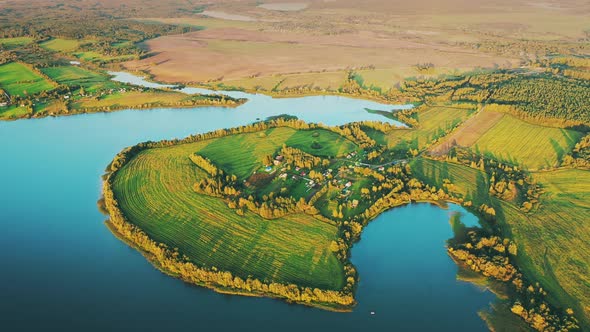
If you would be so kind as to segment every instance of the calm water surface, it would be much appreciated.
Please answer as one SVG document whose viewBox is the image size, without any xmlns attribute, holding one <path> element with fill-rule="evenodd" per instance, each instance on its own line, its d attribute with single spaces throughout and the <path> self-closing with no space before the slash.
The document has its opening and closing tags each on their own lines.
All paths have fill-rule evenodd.
<svg viewBox="0 0 590 332">
<path fill-rule="evenodd" d="M 495 296 L 468 283 L 456 281 L 457 268 L 445 251 L 445 240 L 452 236 L 448 215 L 453 212 L 467 213 L 455 205 L 446 211 L 426 204 L 413 205 L 392 210 L 381 215 L 366 228 L 359 243 L 352 250 L 353 260 L 361 276 L 357 297 L 359 304 L 352 313 L 332 313 L 269 299 L 228 296 L 185 284 L 156 270 L 137 252 L 116 239 L 103 224 L 105 217 L 97 211 L 96 202 L 100 195 L 102 171 L 117 152 L 140 141 L 165 139 L 245 124 L 270 115 L 286 113 L 296 115 L 305 120 L 334 125 L 366 119 L 389 121 L 382 117 L 365 112 L 363 108 L 392 109 L 390 105 L 339 97 L 314 97 L 278 99 L 257 95 L 247 95 L 251 101 L 235 109 L 210 108 L 132 111 L 4 122 L 0 122 L 0 208 L 0 331 L 277 331 L 486 331 L 485 325 L 477 315 L 477 311 L 488 307 Z M 470 224 L 478 223 L 473 215 L 465 214 L 463 220 Z"/>
</svg>

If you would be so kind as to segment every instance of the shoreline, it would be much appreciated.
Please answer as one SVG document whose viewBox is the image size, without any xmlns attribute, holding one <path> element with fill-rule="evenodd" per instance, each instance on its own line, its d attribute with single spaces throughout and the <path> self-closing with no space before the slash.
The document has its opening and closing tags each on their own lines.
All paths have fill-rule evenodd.
<svg viewBox="0 0 590 332">
<path fill-rule="evenodd" d="M 168 275 L 193 285 L 204 287 L 223 294 L 257 297 L 266 297 L 280 300 L 290 303 L 299 304 L 335 312 L 351 312 L 356 304 L 355 296 L 356 286 L 352 291 L 332 290 L 324 290 L 333 294 L 339 294 L 329 302 L 325 302 L 310 300 L 305 301 L 292 298 L 275 292 L 258 290 L 250 290 L 228 286 L 223 286 L 211 281 L 203 281 L 190 275 L 185 277 L 178 269 L 178 265 L 182 268 L 185 264 L 195 265 L 189 261 L 182 261 L 176 257 L 170 258 L 165 255 L 172 252 L 165 243 L 161 243 L 154 241 L 138 226 L 129 221 L 121 209 L 112 188 L 112 182 L 121 168 L 136 157 L 136 153 L 157 147 L 157 142 L 154 142 L 154 146 L 137 145 L 126 148 L 117 154 L 108 166 L 103 177 L 103 195 L 98 204 L 100 209 L 105 211 L 109 218 L 105 223 L 113 235 L 131 247 L 139 251 L 155 268 Z M 384 206 L 374 213 L 366 223 L 369 224 L 384 212 L 400 207 L 415 203 L 425 203 L 435 205 L 442 209 L 448 209 L 448 203 L 461 204 L 460 200 L 450 199 L 437 200 L 424 198 L 422 199 L 410 199 L 388 206 Z M 189 136 L 184 139 L 174 141 L 174 145 L 183 144 L 208 138 L 200 138 Z M 312 288 L 292 284 L 288 287 L 297 287 L 300 291 Z M 343 264 L 353 266 L 348 255 Z M 198 269 L 210 269 L 207 267 L 194 267 Z M 219 271 L 219 273 L 233 273 L 230 271 Z M 155 245 L 156 249 L 150 250 Z M 315 293 L 318 288 L 313 288 Z M 354 242 L 358 242 L 360 238 Z"/>
<path fill-rule="evenodd" d="M 234 288 L 222 288 L 210 283 L 199 283 L 193 282 L 184 278 L 178 274 L 172 272 L 161 265 L 154 257 L 154 255 L 143 249 L 137 244 L 123 235 L 109 219 L 106 219 L 105 225 L 115 237 L 130 247 L 136 250 L 154 267 L 161 272 L 166 275 L 182 281 L 187 284 L 193 286 L 206 288 L 220 294 L 227 295 L 232 295 L 262 298 L 267 298 L 284 301 L 285 303 L 292 304 L 304 305 L 311 308 L 316 308 L 333 312 L 339 312 L 343 313 L 348 312 L 352 312 L 354 306 L 344 307 L 335 307 L 327 304 L 289 301 L 282 297 L 277 296 L 271 293 L 255 292 L 244 291 Z"/>
<path fill-rule="evenodd" d="M 248 100 L 243 100 L 232 104 L 226 104 L 222 105 L 218 104 L 208 104 L 186 105 L 161 105 L 145 107 L 115 107 L 108 110 L 101 109 L 78 111 L 72 111 L 65 113 L 49 114 L 45 114 L 38 116 L 34 115 L 30 115 L 14 118 L 0 118 L 0 122 L 9 122 L 23 120 L 42 119 L 50 117 L 55 118 L 62 117 L 75 116 L 87 114 L 96 114 L 101 113 L 105 114 L 122 111 L 146 111 L 162 109 L 164 110 L 169 109 L 186 109 L 207 107 L 236 108 L 248 102 Z"/>
</svg>

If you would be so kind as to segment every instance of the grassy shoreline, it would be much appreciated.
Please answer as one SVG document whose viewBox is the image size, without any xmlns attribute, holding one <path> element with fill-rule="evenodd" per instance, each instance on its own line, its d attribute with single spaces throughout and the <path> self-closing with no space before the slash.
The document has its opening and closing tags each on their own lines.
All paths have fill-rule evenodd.
<svg viewBox="0 0 590 332">
<path fill-rule="evenodd" d="M 145 250 L 140 246 L 121 233 L 117 227 L 109 219 L 105 221 L 106 228 L 107 227 L 115 237 L 130 247 L 138 251 L 151 264 L 159 271 L 169 276 L 179 279 L 188 284 L 195 286 L 203 287 L 225 295 L 236 295 L 252 297 L 264 297 L 281 300 L 285 300 L 286 303 L 299 304 L 334 312 L 351 312 L 354 306 L 344 307 L 339 307 L 326 303 L 313 303 L 292 301 L 288 301 L 283 298 L 272 293 L 256 292 L 252 292 L 240 290 L 233 288 L 226 288 L 220 287 L 211 283 L 197 283 L 184 278 L 180 275 L 171 271 L 160 264 L 153 254 Z"/>
<path fill-rule="evenodd" d="M 189 283 L 208 288 L 220 293 L 259 297 L 269 297 L 283 300 L 290 303 L 296 303 L 331 311 L 344 312 L 351 311 L 355 304 L 354 297 L 355 288 L 350 292 L 341 293 L 344 298 L 336 298 L 331 301 L 303 301 L 270 291 L 250 290 L 220 285 L 214 281 L 205 281 L 186 276 L 179 272 L 178 267 L 187 263 L 173 256 L 173 262 L 167 260 L 170 253 L 166 244 L 156 242 L 137 225 L 131 222 L 129 218 L 121 208 L 121 203 L 117 198 L 113 189 L 113 182 L 118 173 L 124 166 L 132 161 L 140 152 L 159 147 L 146 147 L 140 148 L 136 145 L 138 151 L 132 153 L 133 147 L 126 149 L 118 155 L 107 169 L 107 172 L 103 178 L 103 198 L 100 204 L 111 218 L 107 221 L 107 225 L 114 235 L 130 246 L 140 251 L 147 260 L 157 268 L 164 273 Z M 373 220 L 382 213 L 391 209 L 413 203 L 431 203 L 443 209 L 447 208 L 447 203 L 460 203 L 460 201 L 452 199 L 440 200 L 425 198 L 409 198 L 388 205 L 376 207 L 372 212 L 367 223 Z M 189 144 L 193 141 L 185 142 L 182 140 L 173 142 L 172 145 L 183 144 Z M 350 257 L 346 257 L 344 264 L 350 264 Z M 162 254 L 162 249 L 169 252 Z M 300 288 L 305 286 L 293 285 Z"/>
<path fill-rule="evenodd" d="M 222 294 L 247 296 L 252 297 L 266 297 L 284 301 L 288 303 L 299 304 L 334 312 L 351 312 L 357 303 L 347 306 L 338 306 L 331 303 L 320 303 L 289 300 L 270 292 L 256 292 L 246 291 L 234 288 L 228 288 L 220 287 L 212 283 L 198 282 L 185 278 L 181 275 L 167 268 L 159 262 L 155 255 L 146 250 L 139 244 L 129 237 L 124 235 L 116 225 L 112 222 L 113 214 L 113 208 L 103 204 L 105 213 L 110 217 L 104 223 L 114 236 L 132 248 L 139 252 L 157 269 L 163 273 L 170 276 L 181 280 L 189 284 L 206 288 Z M 452 200 L 446 201 L 422 200 L 417 200 L 404 203 L 381 210 L 373 219 L 377 218 L 378 216 L 387 211 L 415 203 L 426 203 L 434 205 L 442 209 L 448 209 L 447 203 L 452 203 L 457 204 L 457 202 Z M 114 174 L 114 172 L 105 173 L 103 188 L 103 194 L 111 192 L 109 181 Z M 458 260 L 452 259 L 458 266 L 459 264 Z M 128 224 L 136 227 L 133 223 L 127 222 Z M 117 200 L 114 205 L 118 205 Z"/>
<path fill-rule="evenodd" d="M 147 111 L 159 109 L 186 109 L 206 107 L 236 108 L 247 102 L 247 100 L 238 100 L 237 102 L 230 104 L 206 103 L 193 105 L 161 104 L 156 104 L 146 107 L 140 107 L 134 106 L 134 107 L 114 105 L 108 106 L 108 110 L 103 107 L 99 108 L 79 110 L 75 109 L 70 110 L 67 112 L 63 112 L 52 114 L 45 112 L 32 114 L 28 113 L 23 116 L 14 118 L 0 118 L 0 121 L 13 121 L 31 119 L 40 119 L 50 117 L 56 117 L 73 116 L 86 114 L 107 113 L 122 111 Z"/>
</svg>

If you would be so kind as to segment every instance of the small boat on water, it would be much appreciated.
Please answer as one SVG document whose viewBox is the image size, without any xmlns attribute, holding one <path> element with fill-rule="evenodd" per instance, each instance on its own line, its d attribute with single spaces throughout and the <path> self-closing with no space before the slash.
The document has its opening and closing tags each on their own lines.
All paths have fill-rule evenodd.
<svg viewBox="0 0 590 332">
<path fill-rule="evenodd" d="M 373 311 L 370 312 L 371 315 L 375 315 L 375 312 Z"/>
</svg>

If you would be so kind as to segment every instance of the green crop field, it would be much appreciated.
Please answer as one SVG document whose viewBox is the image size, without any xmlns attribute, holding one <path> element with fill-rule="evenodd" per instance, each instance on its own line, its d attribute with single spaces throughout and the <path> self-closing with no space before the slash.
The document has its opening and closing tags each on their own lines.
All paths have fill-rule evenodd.
<svg viewBox="0 0 590 332">
<path fill-rule="evenodd" d="M 410 164 L 414 176 L 426 183 L 442 189 L 445 178 L 450 181 L 450 185 L 447 185 L 447 191 L 461 197 L 466 201 L 471 201 L 474 206 L 478 206 L 482 204 L 490 204 L 489 181 L 487 174 L 481 170 L 455 163 L 420 158 L 413 160 Z"/>
<path fill-rule="evenodd" d="M 74 66 L 60 66 L 58 67 L 50 67 L 42 69 L 43 72 L 57 82 L 61 84 L 72 85 L 79 85 L 85 87 L 90 92 L 91 92 L 99 88 L 104 88 L 115 87 L 116 83 L 112 82 L 109 77 L 86 69 Z"/>
<path fill-rule="evenodd" d="M 21 63 L 14 62 L 6 64 L 0 66 L 0 87 L 6 91 L 11 95 L 18 95 L 20 96 L 28 94 L 29 95 L 53 89 L 53 85 L 38 74 Z"/>
<path fill-rule="evenodd" d="M 512 116 L 506 115 L 495 125 L 478 139 L 473 146 L 477 150 L 483 153 L 490 153 L 496 157 L 514 164 L 522 165 L 531 169 L 537 169 L 555 166 L 573 147 L 584 134 L 571 130 L 541 126 L 532 124 L 518 119 Z"/>
<path fill-rule="evenodd" d="M 521 219 L 512 219 L 510 225 L 516 234 L 523 238 L 527 248 L 537 248 L 526 252 L 531 259 L 531 263 L 540 277 L 544 277 L 557 290 L 562 288 L 585 308 L 587 314 L 590 314 L 590 254 L 590 241 L 586 241 L 590 235 L 590 171 L 586 170 L 567 169 L 550 172 L 542 172 L 534 173 L 534 177 L 543 185 L 547 192 L 542 198 L 543 206 L 530 217 Z M 555 295 L 561 295 L 556 290 Z"/>
<path fill-rule="evenodd" d="M 452 107 L 438 106 L 432 106 L 418 111 L 418 115 L 419 127 L 412 129 L 406 129 L 394 130 L 387 135 L 388 147 L 394 147 L 402 145 L 414 148 L 422 148 L 429 144 L 434 140 L 443 136 L 446 132 L 467 119 L 473 112 L 473 110 Z"/>
<path fill-rule="evenodd" d="M 451 192 L 460 195 L 464 197 L 478 195 L 483 195 L 481 199 L 487 197 L 488 188 L 485 173 L 477 169 L 454 163 L 445 162 L 429 159 L 419 158 L 413 160 L 410 164 L 413 174 L 426 183 L 441 188 L 445 179 L 449 180 L 453 185 Z"/>
<path fill-rule="evenodd" d="M 13 119 L 21 117 L 27 114 L 28 112 L 27 108 L 25 107 L 21 107 L 13 105 L 14 106 L 4 107 L 0 107 L 0 119 Z"/>
<path fill-rule="evenodd" d="M 579 171 L 568 170 L 563 173 L 556 173 L 556 178 L 550 174 L 544 175 L 543 183 L 551 183 L 548 187 L 567 185 L 571 182 L 571 177 L 576 180 L 584 182 L 586 189 L 573 194 L 561 192 L 550 192 L 544 195 L 542 207 L 533 213 L 525 214 L 511 204 L 498 201 L 496 205 L 497 214 L 511 232 L 512 236 L 521 250 L 518 258 L 518 265 L 543 284 L 551 298 L 577 312 L 586 311 L 587 316 L 590 312 L 590 250 L 590 243 L 586 240 L 590 233 L 590 210 L 587 205 L 587 200 L 590 196 L 590 173 L 586 171 L 580 171 L 588 174 L 574 174 Z M 586 197 L 585 201 L 580 205 L 576 197 Z M 569 198 L 574 195 L 573 201 Z"/>
<path fill-rule="evenodd" d="M 10 49 L 17 47 L 23 46 L 29 44 L 33 42 L 33 38 L 29 37 L 17 37 L 15 38 L 0 38 L 0 45 L 5 48 Z"/>
<path fill-rule="evenodd" d="M 189 155 L 196 152 L 210 156 L 220 152 L 214 146 L 225 147 L 225 158 L 238 154 L 245 162 L 256 163 L 257 158 L 242 157 L 266 154 L 274 151 L 296 133 L 294 129 L 278 128 L 264 137 L 257 137 L 258 133 L 236 135 L 193 143 L 143 151 L 133 159 L 117 173 L 113 188 L 122 209 L 131 222 L 139 226 L 156 241 L 165 243 L 186 255 L 196 264 L 226 270 L 244 278 L 250 275 L 261 280 L 268 280 L 329 289 L 340 289 L 344 283 L 343 266 L 329 249 L 330 242 L 337 238 L 338 231 L 337 227 L 304 214 L 297 214 L 277 219 L 267 220 L 249 212 L 243 217 L 238 215 L 220 199 L 198 194 L 193 191 L 193 184 L 206 174 L 191 162 Z M 249 144 L 257 149 L 253 153 L 243 148 Z M 230 143 L 241 144 L 242 148 L 231 146 Z"/>
<path fill-rule="evenodd" d="M 56 38 L 40 44 L 42 47 L 53 51 L 60 52 L 68 52 L 73 51 L 78 48 L 78 47 L 80 43 L 78 40 L 64 39 Z"/>
<path fill-rule="evenodd" d="M 131 60 L 135 57 L 132 55 L 110 56 L 108 56 L 92 51 L 87 51 L 85 52 L 78 52 L 73 54 L 77 57 L 82 60 L 92 62 L 100 62 L 102 61 L 111 62 Z"/>
<path fill-rule="evenodd" d="M 273 154 L 280 149 L 283 144 L 294 147 L 315 155 L 328 155 L 339 156 L 355 150 L 357 146 L 352 142 L 335 133 L 325 130 L 304 130 L 298 131 L 290 128 L 280 127 L 267 130 L 264 134 L 256 133 L 228 136 L 211 142 L 199 152 L 201 154 L 229 173 L 234 174 L 242 179 L 248 176 L 257 168 L 261 166 L 264 156 Z M 321 149 L 313 149 L 311 146 L 314 141 L 319 141 Z M 314 132 L 320 133 L 318 137 L 314 137 Z"/>
</svg>

